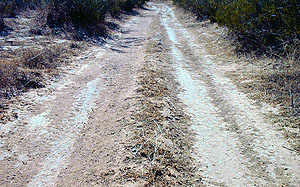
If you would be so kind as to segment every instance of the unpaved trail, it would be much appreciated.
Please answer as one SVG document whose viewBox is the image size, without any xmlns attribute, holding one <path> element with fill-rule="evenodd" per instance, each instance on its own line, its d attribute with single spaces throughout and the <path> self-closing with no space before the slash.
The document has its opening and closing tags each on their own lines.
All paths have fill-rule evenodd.
<svg viewBox="0 0 300 187">
<path fill-rule="evenodd" d="M 196 133 L 196 142 L 194 146 L 194 155 L 199 164 L 199 170 L 204 177 L 203 182 L 209 186 L 300 186 L 300 159 L 298 155 L 284 148 L 288 144 L 281 134 L 265 118 L 261 110 L 254 105 L 247 97 L 244 93 L 240 92 L 232 81 L 224 75 L 228 69 L 219 65 L 214 59 L 206 50 L 204 45 L 198 42 L 199 35 L 192 32 L 186 28 L 177 20 L 173 10 L 166 5 L 156 5 L 162 13 L 161 19 L 169 37 L 171 49 L 171 54 L 176 71 L 177 78 L 183 91 L 179 96 L 186 105 L 188 111 L 192 117 L 194 123 L 193 128 Z"/>
<path fill-rule="evenodd" d="M 193 150 L 195 164 L 204 184 L 211 186 L 299 186 L 300 166 L 298 155 L 283 148 L 287 143 L 282 136 L 267 120 L 260 109 L 255 106 L 235 85 L 225 74 L 228 68 L 219 65 L 209 53 L 205 50 L 205 46 L 198 42 L 197 37 L 201 37 L 187 29 L 177 20 L 173 10 L 168 5 L 148 3 L 150 10 L 142 10 L 140 15 L 134 17 L 121 27 L 123 32 L 107 42 L 104 46 L 91 48 L 87 53 L 76 58 L 72 66 L 62 67 L 61 71 L 66 75 L 61 80 L 52 83 L 45 88 L 30 91 L 11 104 L 10 114 L 16 117 L 15 121 L 0 126 L 0 186 L 142 186 L 142 184 L 121 179 L 121 168 L 130 168 L 130 162 L 125 162 L 132 156 L 124 144 L 129 137 L 133 136 L 130 127 L 126 126 L 126 118 L 135 112 L 134 104 L 130 98 L 134 97 L 138 89 L 138 75 L 145 57 L 145 42 L 149 36 L 151 21 L 158 18 L 168 37 L 161 41 L 169 41 L 165 45 L 170 47 L 169 58 L 175 71 L 174 75 L 182 90 L 178 96 L 185 105 L 184 111 L 192 118 L 192 128 L 196 135 Z M 195 186 L 203 185 L 198 182 Z"/>
<path fill-rule="evenodd" d="M 121 164 L 125 165 L 122 161 L 125 155 L 123 141 L 128 135 L 122 121 L 130 110 L 130 103 L 124 99 L 132 94 L 137 87 L 137 71 L 140 67 L 144 57 L 143 50 L 144 42 L 147 37 L 148 28 L 155 11 L 144 11 L 139 15 L 135 16 L 125 24 L 122 25 L 122 32 L 111 39 L 102 47 L 94 47 L 85 54 L 75 59 L 73 65 L 61 69 L 65 75 L 62 79 L 42 89 L 29 91 L 19 98 L 17 102 L 11 104 L 9 113 L 18 116 L 16 120 L 0 126 L 0 150 L 0 186 L 100 186 L 107 186 L 107 181 L 103 180 L 108 172 L 115 167 L 119 168 Z"/>
</svg>

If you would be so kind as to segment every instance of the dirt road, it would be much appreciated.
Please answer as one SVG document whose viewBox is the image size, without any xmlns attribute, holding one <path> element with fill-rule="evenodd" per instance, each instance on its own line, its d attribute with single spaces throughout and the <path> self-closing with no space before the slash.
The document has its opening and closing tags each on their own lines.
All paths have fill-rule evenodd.
<svg viewBox="0 0 300 187">
<path fill-rule="evenodd" d="M 218 63 L 205 49 L 205 45 L 199 42 L 205 33 L 200 34 L 191 32 L 178 21 L 172 9 L 162 4 L 159 8 L 162 10 L 162 22 L 166 29 L 171 43 L 171 53 L 176 69 L 177 78 L 183 90 L 180 97 L 187 106 L 187 110 L 193 117 L 193 128 L 197 135 L 194 153 L 200 164 L 199 169 L 204 176 L 204 183 L 210 186 L 300 186 L 300 160 L 299 156 L 282 147 L 288 144 L 273 125 L 264 118 L 263 112 L 250 101 L 245 94 L 238 90 L 234 83 L 224 75 L 233 67 L 227 67 Z"/>
<path fill-rule="evenodd" d="M 10 114 L 16 116 L 16 120 L 0 126 L 0 165 L 0 186 L 137 186 L 143 183 L 123 181 L 117 177 L 121 175 L 115 171 L 122 172 L 117 168 L 125 168 L 129 165 L 124 160 L 128 157 L 132 156 L 123 143 L 132 135 L 131 129 L 124 124 L 124 119 L 135 112 L 135 100 L 127 99 L 134 97 L 138 89 L 139 73 L 143 67 L 145 55 L 145 46 L 150 32 L 154 32 L 150 26 L 155 18 L 166 33 L 165 44 L 169 49 L 169 59 L 174 70 L 173 74 L 182 91 L 178 95 L 179 101 L 185 104 L 184 110 L 192 119 L 192 130 L 196 133 L 192 154 L 195 159 L 195 164 L 204 184 L 211 186 L 299 186 L 300 166 L 300 159 L 298 155 L 282 147 L 288 145 L 282 136 L 263 115 L 263 111 L 256 107 L 235 85 L 225 74 L 229 70 L 226 66 L 218 64 L 199 41 L 200 36 L 190 31 L 177 20 L 173 9 L 166 5 L 149 3 L 149 10 L 143 10 L 122 26 L 122 32 L 111 39 L 102 47 L 94 47 L 84 54 L 75 59 L 73 65 L 60 68 L 64 75 L 61 80 L 51 83 L 45 88 L 30 91 L 22 96 L 10 106 Z"/>
<path fill-rule="evenodd" d="M 144 42 L 147 37 L 147 28 L 151 22 L 151 12 L 145 12 L 141 15 L 134 17 L 122 26 L 123 32 L 110 40 L 102 47 L 94 47 L 85 54 L 74 60 L 73 66 L 63 67 L 61 71 L 66 75 L 60 80 L 52 83 L 43 89 L 33 90 L 23 95 L 16 103 L 11 105 L 10 113 L 17 116 L 16 120 L 0 127 L 1 135 L 0 145 L 1 149 L 0 156 L 1 167 L 0 172 L 0 186 L 57 186 L 70 186 L 76 184 L 76 186 L 96 185 L 99 181 L 95 174 L 98 170 L 102 172 L 118 166 L 125 155 L 122 141 L 126 136 L 126 129 L 122 125 L 122 120 L 129 110 L 128 104 L 124 99 L 133 93 L 137 83 L 136 76 L 143 60 L 143 48 Z"/>
</svg>

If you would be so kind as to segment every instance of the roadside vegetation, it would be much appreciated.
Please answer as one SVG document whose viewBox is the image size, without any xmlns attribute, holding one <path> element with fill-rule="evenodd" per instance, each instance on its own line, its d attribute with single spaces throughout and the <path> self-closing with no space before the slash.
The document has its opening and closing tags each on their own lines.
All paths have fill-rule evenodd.
<svg viewBox="0 0 300 187">
<path fill-rule="evenodd" d="M 108 36 L 110 24 L 106 18 L 121 18 L 120 15 L 132 12 L 134 8 L 141 8 L 146 0 L 0 0 L 0 99 L 1 97 L 0 107 L 4 98 L 10 98 L 18 94 L 31 88 L 35 88 L 44 87 L 43 83 L 48 74 L 54 76 L 57 66 L 64 62 L 79 50 L 83 48 L 85 41 L 93 41 L 100 44 L 104 37 Z"/>
<path fill-rule="evenodd" d="M 263 1 L 259 0 L 250 1 L 240 0 L 173 0 L 173 3 L 193 13 L 197 18 L 201 27 L 197 29 L 208 31 L 212 34 L 208 40 L 207 45 L 211 53 L 215 54 L 222 61 L 237 62 L 239 67 L 243 67 L 237 72 L 233 72 L 233 77 L 239 84 L 248 93 L 251 98 L 259 102 L 261 101 L 274 104 L 280 108 L 280 113 L 273 116 L 274 123 L 279 125 L 280 129 L 284 130 L 285 135 L 295 147 L 295 150 L 300 151 L 300 139 L 299 135 L 300 121 L 300 19 L 300 9 L 299 2 L 295 0 L 278 1 L 272 0 Z"/>
<path fill-rule="evenodd" d="M 80 30 L 86 34 L 92 34 L 96 35 L 101 34 L 101 35 L 105 34 L 105 18 L 109 15 L 114 17 L 119 15 L 123 12 L 130 12 L 136 7 L 141 7 L 145 2 L 145 0 L 4 0 L 0 2 L 0 13 L 1 17 L 13 17 L 17 16 L 19 12 L 28 9 L 41 9 L 48 10 L 43 12 L 46 19 L 46 25 L 52 28 L 60 28 L 67 29 Z"/>
<path fill-rule="evenodd" d="M 213 22 L 217 23 L 221 26 L 225 26 L 231 30 L 236 35 L 236 39 L 245 47 L 240 49 L 248 51 L 264 52 L 272 50 L 273 51 L 278 51 L 284 53 L 297 49 L 299 50 L 300 28 L 300 15 L 299 13 L 300 9 L 299 2 L 295 0 L 278 1 L 272 0 L 255 0 L 253 1 L 241 0 L 173 0 L 174 3 L 179 6 L 191 11 L 197 15 L 199 19 L 209 19 Z"/>
</svg>

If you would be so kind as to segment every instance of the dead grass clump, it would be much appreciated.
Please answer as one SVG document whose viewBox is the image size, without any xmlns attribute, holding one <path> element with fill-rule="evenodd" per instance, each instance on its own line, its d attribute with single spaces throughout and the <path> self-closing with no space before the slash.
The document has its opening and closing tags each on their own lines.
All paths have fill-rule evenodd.
<svg viewBox="0 0 300 187">
<path fill-rule="evenodd" d="M 64 52 L 64 49 L 60 46 L 55 46 L 57 47 L 42 49 L 43 50 L 37 49 L 25 49 L 21 52 L 23 53 L 22 56 L 23 59 L 20 61 L 27 67 L 31 69 L 38 69 L 55 68 L 58 64 L 56 61 L 60 55 Z"/>
<path fill-rule="evenodd" d="M 5 105 L 10 102 L 7 100 L 13 97 L 32 88 L 40 88 L 45 86 L 47 79 L 56 77 L 58 71 L 57 67 L 64 63 L 68 62 L 71 56 L 76 55 L 86 43 L 59 39 L 60 36 L 52 35 L 53 31 L 46 25 L 47 21 L 47 16 L 49 12 L 48 6 L 32 6 L 28 7 L 24 7 L 20 9 L 16 9 L 17 17 L 3 18 L 10 15 L 0 15 L 0 69 L 0 105 Z M 4 3 L 10 3 L 8 0 Z M 33 5 L 38 5 L 40 4 L 35 4 L 36 0 Z M 69 33 L 64 32 L 65 35 Z"/>
<path fill-rule="evenodd" d="M 0 93 L 0 97 L 10 98 L 19 94 L 19 93 L 24 91 L 30 88 L 39 88 L 43 87 L 42 81 L 41 78 L 42 78 L 40 73 L 36 71 L 32 71 L 28 69 L 21 64 L 19 64 L 17 60 L 10 60 L 12 61 L 6 60 L 8 61 L 1 61 L 0 64 L 1 71 L 0 76 L 0 85 L 1 89 Z"/>
<path fill-rule="evenodd" d="M 0 97 L 10 98 L 17 95 L 22 92 L 26 91 L 31 88 L 39 88 L 44 87 L 45 77 L 56 70 L 55 68 L 63 61 L 59 60 L 61 55 L 67 53 L 68 48 L 63 45 L 57 45 L 50 48 L 41 49 L 33 48 L 27 48 L 14 51 L 12 55 L 12 52 L 1 55 L 0 68 Z M 17 58 L 14 56 L 20 56 Z"/>
<path fill-rule="evenodd" d="M 295 115 L 299 115 L 300 103 L 300 83 L 300 71 L 296 69 L 288 69 L 290 70 L 285 69 L 284 71 L 275 71 L 271 73 L 267 74 L 263 74 L 261 77 L 265 84 L 264 89 L 265 93 L 271 97 L 272 97 L 274 103 L 275 102 L 281 101 L 282 105 L 286 108 L 290 108 L 295 110 L 294 116 Z"/>
<path fill-rule="evenodd" d="M 191 167 L 192 160 L 189 156 L 188 150 L 191 146 L 191 139 L 187 137 L 190 133 L 188 130 L 187 126 L 189 119 L 174 102 L 176 97 L 174 93 L 175 89 L 167 85 L 174 84 L 174 80 L 172 76 L 166 74 L 166 72 L 160 69 L 152 69 L 153 65 L 152 67 L 148 67 L 141 79 L 140 83 L 142 92 L 140 103 L 141 111 L 134 116 L 139 123 L 140 130 L 136 131 L 136 138 L 137 142 L 133 147 L 136 151 L 136 156 L 141 158 L 147 161 L 148 165 L 146 165 L 147 171 L 144 175 L 147 182 L 145 186 L 167 186 L 192 185 L 191 176 L 193 173 L 194 168 Z"/>
<path fill-rule="evenodd" d="M 274 117 L 274 123 L 278 124 L 281 129 L 284 130 L 284 134 L 293 146 L 295 150 L 300 151 L 300 110 L 300 63 L 290 59 L 283 58 L 278 63 L 278 60 L 270 60 L 268 66 L 263 62 L 260 73 L 255 77 L 257 81 L 254 85 L 252 85 L 247 89 L 255 89 L 259 91 L 256 95 L 260 95 L 263 100 L 276 105 L 280 106 L 280 114 Z"/>
</svg>

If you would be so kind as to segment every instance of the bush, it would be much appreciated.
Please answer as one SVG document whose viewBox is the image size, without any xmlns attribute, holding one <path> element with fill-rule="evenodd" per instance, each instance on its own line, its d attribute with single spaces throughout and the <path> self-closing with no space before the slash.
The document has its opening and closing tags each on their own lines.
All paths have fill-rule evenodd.
<svg viewBox="0 0 300 187">
<path fill-rule="evenodd" d="M 121 6 L 121 8 L 127 12 L 131 12 L 133 9 L 133 8 L 137 7 L 141 7 L 145 2 L 145 0 L 124 0 L 126 1 L 122 1 Z"/>
<path fill-rule="evenodd" d="M 121 6 L 121 8 L 127 12 L 128 12 L 132 11 L 135 5 L 135 0 L 127 0 L 123 2 Z"/>
<path fill-rule="evenodd" d="M 216 20 L 214 19 L 217 8 L 216 6 L 217 4 L 217 0 L 173 0 L 173 3 L 179 6 L 196 14 L 199 19 L 205 19 L 209 18 L 212 20 Z"/>
<path fill-rule="evenodd" d="M 140 6 L 146 1 L 142 0 L 81 0 L 51 0 L 50 7 L 51 5 L 51 10 L 47 18 L 47 24 L 53 28 L 58 27 L 67 28 L 71 25 L 73 27 L 77 30 L 82 30 L 88 34 L 96 35 L 100 34 L 101 35 L 105 35 L 105 29 L 104 25 L 107 12 L 115 16 L 118 16 L 122 10 L 128 11 L 132 11 L 135 6 Z"/>
<path fill-rule="evenodd" d="M 110 4 L 109 1 L 91 0 L 52 0 L 50 5 L 51 9 L 47 17 L 47 23 L 52 29 L 57 27 L 66 29 L 69 26 L 75 27 L 77 29 L 82 29 L 90 34 L 103 34 L 103 26 L 102 26 L 106 14 L 110 8 Z"/>
<path fill-rule="evenodd" d="M 132 11 L 134 7 L 141 7 L 145 2 L 145 0 L 0 0 L 0 15 L 3 17 L 12 17 L 16 16 L 18 12 L 27 8 L 35 8 L 44 5 L 50 10 L 46 17 L 47 17 L 47 25 L 51 28 L 63 28 L 67 30 L 75 29 L 81 35 L 85 34 L 100 35 L 105 35 L 105 28 L 104 24 L 107 13 L 109 13 L 114 16 L 118 16 L 123 10 L 128 12 Z M 2 27 L 0 19 L 0 30 Z"/>
<path fill-rule="evenodd" d="M 271 47 L 275 49 L 283 50 L 283 44 L 293 44 L 300 40 L 300 8 L 298 0 L 287 0 L 283 1 L 271 0 L 255 0 L 251 1 L 245 0 L 172 0 L 175 4 L 193 12 L 201 18 L 210 18 L 212 22 L 216 22 L 220 25 L 226 26 L 248 44 L 251 41 L 255 48 L 262 46 L 265 48 Z"/>
<path fill-rule="evenodd" d="M 255 38 L 257 42 L 268 46 L 272 45 L 279 46 L 283 41 L 288 42 L 294 39 L 299 39 L 300 33 L 300 13 L 299 15 L 300 7 L 296 0 L 277 1 L 271 0 L 265 1 L 259 0 L 253 1 L 239 0 L 235 1 L 231 0 L 228 0 L 223 3 L 219 7 L 216 17 L 217 22 L 221 25 L 224 25 L 228 27 L 232 30 L 250 38 Z"/>
</svg>

